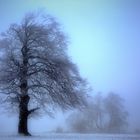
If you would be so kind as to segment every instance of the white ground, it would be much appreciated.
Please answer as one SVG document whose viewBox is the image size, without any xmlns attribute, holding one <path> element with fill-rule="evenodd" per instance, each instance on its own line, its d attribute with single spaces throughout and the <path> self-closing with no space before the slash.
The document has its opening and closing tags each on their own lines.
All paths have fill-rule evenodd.
<svg viewBox="0 0 140 140">
<path fill-rule="evenodd" d="M 10 135 L 6 136 L 4 135 L 0 136 L 0 140 L 140 140 L 140 135 L 112 135 L 100 134 L 102 135 L 98 134 L 48 134 L 44 135 L 38 135 L 30 137 L 18 136 L 14 135 Z"/>
</svg>

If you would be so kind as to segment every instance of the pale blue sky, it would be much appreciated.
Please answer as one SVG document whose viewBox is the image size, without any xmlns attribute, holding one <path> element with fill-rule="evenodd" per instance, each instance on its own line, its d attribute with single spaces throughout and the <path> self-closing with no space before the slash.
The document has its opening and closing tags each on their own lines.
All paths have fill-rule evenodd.
<svg viewBox="0 0 140 140">
<path fill-rule="evenodd" d="M 111 91 L 116 92 L 123 96 L 126 100 L 126 104 L 130 111 L 133 119 L 133 123 L 140 122 L 139 118 L 140 114 L 138 114 L 135 110 L 136 107 L 140 106 L 139 100 L 140 98 L 140 36 L 140 1 L 136 0 L 0 0 L 0 15 L 1 19 L 0 26 L 0 31 L 4 31 L 10 23 L 14 22 L 18 22 L 24 15 L 26 13 L 33 10 L 43 9 L 47 11 L 51 14 L 57 17 L 59 21 L 63 24 L 65 30 L 70 38 L 69 53 L 73 60 L 78 66 L 82 76 L 88 79 L 89 82 L 95 91 L 96 92 L 100 91 L 104 93 Z"/>
</svg>

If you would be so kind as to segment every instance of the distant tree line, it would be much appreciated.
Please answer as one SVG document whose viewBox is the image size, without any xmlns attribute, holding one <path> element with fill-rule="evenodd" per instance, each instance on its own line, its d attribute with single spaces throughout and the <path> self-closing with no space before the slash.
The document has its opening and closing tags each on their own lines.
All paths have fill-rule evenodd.
<svg viewBox="0 0 140 140">
<path fill-rule="evenodd" d="M 95 96 L 90 100 L 88 105 L 84 110 L 80 111 L 73 112 L 68 118 L 67 121 L 69 125 L 69 131 L 81 133 L 125 133 L 128 125 L 127 119 L 128 115 L 127 111 L 125 109 L 124 105 L 124 101 L 119 95 L 114 93 L 110 93 L 105 97 L 103 97 L 100 93 Z"/>
</svg>

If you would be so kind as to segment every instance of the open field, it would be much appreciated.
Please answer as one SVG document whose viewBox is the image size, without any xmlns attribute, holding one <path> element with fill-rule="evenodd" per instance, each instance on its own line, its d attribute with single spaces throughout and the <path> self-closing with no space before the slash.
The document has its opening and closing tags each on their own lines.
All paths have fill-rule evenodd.
<svg viewBox="0 0 140 140">
<path fill-rule="evenodd" d="M 0 140 L 140 140 L 140 135 L 115 135 L 99 134 L 48 134 L 44 135 L 38 135 L 30 137 L 18 136 L 14 135 L 10 135 L 6 136 L 4 135 L 0 136 Z"/>
</svg>

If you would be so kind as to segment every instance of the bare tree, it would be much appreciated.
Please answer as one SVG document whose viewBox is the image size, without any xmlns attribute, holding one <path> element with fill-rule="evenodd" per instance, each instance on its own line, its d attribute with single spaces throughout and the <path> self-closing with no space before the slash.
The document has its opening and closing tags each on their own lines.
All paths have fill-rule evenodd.
<svg viewBox="0 0 140 140">
<path fill-rule="evenodd" d="M 18 133 L 25 135 L 31 135 L 28 131 L 28 117 L 39 109 L 47 109 L 47 111 L 55 109 L 56 107 L 60 107 L 63 109 L 67 109 L 84 105 L 84 91 L 85 81 L 81 78 L 79 74 L 76 66 L 72 63 L 70 59 L 67 55 L 67 49 L 68 43 L 67 39 L 62 30 L 62 29 L 55 19 L 49 15 L 45 16 L 32 14 L 27 14 L 23 20 L 20 24 L 12 24 L 7 32 L 4 33 L 1 37 L 0 43 L 0 47 L 2 51 L 0 59 L 0 84 L 1 96 L 4 104 L 9 104 L 11 108 L 13 107 L 18 108 L 19 112 L 19 118 Z"/>
<path fill-rule="evenodd" d="M 126 110 L 125 109 L 123 102 L 124 100 L 117 94 L 113 93 L 109 93 L 107 97 L 105 99 L 105 108 L 106 112 L 108 115 L 108 122 L 106 128 L 107 128 L 107 132 L 112 133 L 120 133 L 124 131 L 126 126 L 127 126 L 127 120 L 128 114 Z"/>
<path fill-rule="evenodd" d="M 96 133 L 94 132 L 103 133 L 120 133 L 125 131 L 126 130 L 127 122 L 127 118 L 128 114 L 125 110 L 123 102 L 123 100 L 119 95 L 114 93 L 110 93 L 105 97 L 101 96 L 101 94 L 100 93 L 95 96 L 88 102 L 88 106 L 84 109 L 82 111 L 78 111 L 74 112 L 69 116 L 68 117 L 68 125 L 71 131 L 85 133 Z"/>
<path fill-rule="evenodd" d="M 69 123 L 68 124 L 71 130 L 71 131 L 83 133 L 89 133 L 102 132 L 104 128 L 104 120 L 105 122 L 104 118 L 105 114 L 103 104 L 103 98 L 101 94 L 100 93 L 95 96 L 96 97 L 91 97 L 89 101 L 88 99 L 88 104 L 86 108 L 85 107 L 82 111 L 78 111 L 80 110 L 74 112 L 68 116 L 68 119 L 67 119 Z"/>
</svg>

